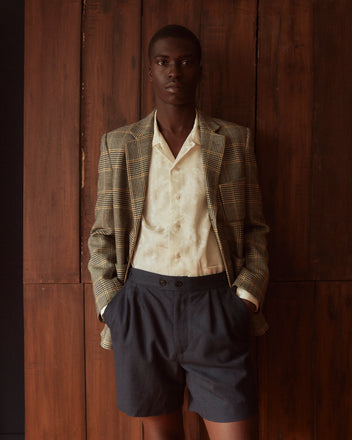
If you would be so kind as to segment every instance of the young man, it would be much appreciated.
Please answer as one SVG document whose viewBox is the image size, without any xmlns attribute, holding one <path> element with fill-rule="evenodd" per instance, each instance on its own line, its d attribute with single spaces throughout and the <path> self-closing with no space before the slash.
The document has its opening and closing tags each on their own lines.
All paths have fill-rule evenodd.
<svg viewBox="0 0 352 440">
<path fill-rule="evenodd" d="M 182 408 L 185 385 L 189 388 L 189 409 L 198 412 L 204 420 L 211 440 L 254 440 L 257 434 L 257 401 L 250 354 L 250 322 L 258 335 L 267 329 L 260 310 L 268 280 L 266 237 L 268 230 L 263 218 L 255 158 L 249 130 L 236 124 L 208 117 L 196 109 L 196 91 L 201 75 L 201 47 L 195 35 L 183 26 L 171 25 L 163 28 L 154 35 L 149 46 L 149 77 L 155 94 L 156 110 L 140 122 L 112 131 L 102 137 L 96 217 L 89 240 L 91 272 L 98 316 L 107 323 L 102 333 L 102 347 L 114 349 L 118 408 L 129 415 L 143 418 L 146 439 L 165 440 L 184 438 L 182 423 Z"/>
</svg>

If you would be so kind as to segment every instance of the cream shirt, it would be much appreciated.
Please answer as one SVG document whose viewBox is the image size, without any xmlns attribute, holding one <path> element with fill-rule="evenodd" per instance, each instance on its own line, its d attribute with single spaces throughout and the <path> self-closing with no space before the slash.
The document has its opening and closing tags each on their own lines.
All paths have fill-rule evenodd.
<svg viewBox="0 0 352 440">
<path fill-rule="evenodd" d="M 201 149 L 197 116 L 193 127 L 176 158 L 174 156 L 159 130 L 155 115 L 154 120 L 154 133 L 147 193 L 141 225 L 140 235 L 132 263 L 132 267 L 165 275 L 180 276 L 199 276 L 213 274 L 224 271 L 224 267 L 215 235 L 212 229 L 208 214 L 205 189 L 205 174 L 202 166 Z"/>
</svg>

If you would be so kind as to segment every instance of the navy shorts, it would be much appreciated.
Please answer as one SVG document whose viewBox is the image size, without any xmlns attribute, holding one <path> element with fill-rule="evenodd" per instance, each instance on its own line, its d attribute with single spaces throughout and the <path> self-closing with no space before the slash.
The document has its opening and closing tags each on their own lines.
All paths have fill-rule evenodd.
<svg viewBox="0 0 352 440">
<path fill-rule="evenodd" d="M 214 422 L 231 422 L 245 419 L 257 413 L 257 400 L 251 360 L 250 343 L 250 317 L 246 305 L 228 285 L 225 273 L 196 277 L 177 277 L 160 275 L 132 268 L 126 283 L 105 309 L 104 318 L 111 331 L 115 364 L 118 409 L 131 416 L 142 417 L 171 413 L 183 405 L 184 389 L 187 384 L 189 391 L 189 410 L 197 412 L 201 417 Z"/>
</svg>

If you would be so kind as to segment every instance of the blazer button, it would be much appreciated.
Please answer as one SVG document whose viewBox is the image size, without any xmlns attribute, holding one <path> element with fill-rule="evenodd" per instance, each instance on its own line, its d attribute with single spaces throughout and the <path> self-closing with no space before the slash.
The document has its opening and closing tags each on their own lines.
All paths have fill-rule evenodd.
<svg viewBox="0 0 352 440">
<path fill-rule="evenodd" d="M 183 282 L 179 280 L 175 281 L 175 286 L 178 287 L 182 287 L 183 286 Z"/>
<path fill-rule="evenodd" d="M 159 279 L 159 283 L 163 288 L 167 283 L 167 281 L 161 278 Z"/>
</svg>

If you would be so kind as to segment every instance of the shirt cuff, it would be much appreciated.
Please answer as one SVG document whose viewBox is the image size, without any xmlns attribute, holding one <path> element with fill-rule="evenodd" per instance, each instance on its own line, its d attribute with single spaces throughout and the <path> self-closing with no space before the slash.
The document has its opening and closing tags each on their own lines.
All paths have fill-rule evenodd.
<svg viewBox="0 0 352 440">
<path fill-rule="evenodd" d="M 239 298 L 248 300 L 256 306 L 256 313 L 259 309 L 259 303 L 255 296 L 250 293 L 244 289 L 239 287 L 238 287 L 236 291 L 236 293 Z"/>
<path fill-rule="evenodd" d="M 107 306 L 106 304 L 105 307 L 104 305 L 100 311 L 100 315 L 103 319 L 103 315 L 105 310 Z"/>
</svg>

